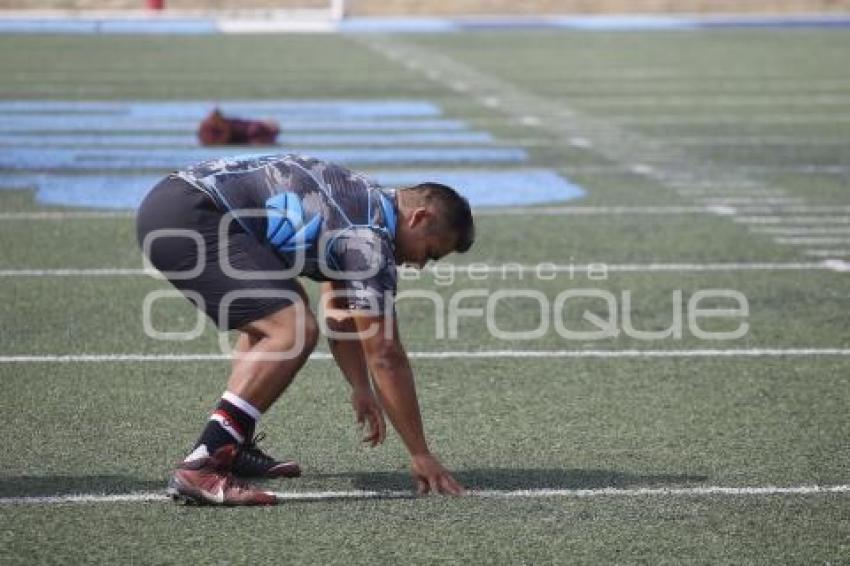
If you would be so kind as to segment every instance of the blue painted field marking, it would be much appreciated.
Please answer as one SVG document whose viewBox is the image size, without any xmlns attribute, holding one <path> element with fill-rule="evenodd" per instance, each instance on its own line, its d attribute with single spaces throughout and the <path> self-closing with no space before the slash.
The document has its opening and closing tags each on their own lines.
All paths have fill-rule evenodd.
<svg viewBox="0 0 850 566">
<path fill-rule="evenodd" d="M 92 114 L 107 113 L 149 118 L 154 117 L 177 117 L 201 119 L 217 106 L 225 113 L 246 114 L 250 117 L 255 113 L 272 112 L 283 114 L 315 116 L 328 115 L 353 118 L 358 117 L 435 117 L 441 115 L 441 109 L 436 105 L 425 100 L 373 99 L 363 101 L 342 99 L 319 100 L 313 99 L 289 99 L 285 100 L 229 100 L 221 102 L 212 100 L 134 101 L 50 101 L 12 100 L 0 101 L 0 112 L 30 113 L 61 112 L 80 114 L 88 113 Z"/>
<path fill-rule="evenodd" d="M 663 16 L 643 15 L 557 16 L 490 18 L 360 18 L 346 19 L 340 22 L 323 22 L 327 31 L 342 33 L 454 33 L 481 30 L 544 29 L 566 29 L 590 31 L 626 31 L 691 30 L 746 27 L 787 28 L 845 28 L 850 26 L 850 17 L 840 13 L 828 14 L 797 15 L 782 16 L 734 14 L 723 16 Z M 0 34 L 31 34 L 44 33 L 67 34 L 174 34 L 195 35 L 227 33 L 231 23 L 226 17 L 214 15 L 206 19 L 146 19 L 129 17 L 123 18 L 17 19 L 6 17 L 0 19 Z M 282 22 L 281 31 L 287 31 L 286 24 Z M 244 32 L 244 27 L 240 27 L 240 33 Z"/>
<path fill-rule="evenodd" d="M 472 131 L 426 132 L 407 133 L 392 132 L 382 133 L 327 133 L 323 134 L 297 133 L 285 133 L 278 136 L 278 146 L 319 145 L 343 146 L 350 145 L 358 146 L 415 145 L 480 144 L 486 145 L 494 142 L 492 135 L 486 132 Z M 195 134 L 102 134 L 68 133 L 44 134 L 20 133 L 18 134 L 0 134 L 0 146 L 23 147 L 113 147 L 197 147 L 199 143 Z M 238 152 L 245 149 L 233 147 L 232 152 Z"/>
<path fill-rule="evenodd" d="M 208 101 L 40 101 L 13 100 L 0 102 L 0 133 L 8 134 L 41 132 L 95 134 L 113 134 L 117 132 L 135 132 L 140 133 L 165 132 L 189 134 L 195 132 L 201 121 L 216 104 Z M 278 121 L 283 132 L 298 132 L 315 134 L 315 132 L 427 132 L 435 136 L 440 132 L 462 132 L 468 129 L 464 121 L 441 119 L 441 108 L 428 101 L 391 99 L 362 101 L 341 99 L 331 100 L 300 100 L 237 100 L 224 102 L 221 107 L 225 114 L 258 119 L 269 118 Z M 289 143 L 282 137 L 282 143 Z"/>
<path fill-rule="evenodd" d="M 587 193 L 580 187 L 552 170 L 544 169 L 526 169 L 499 171 L 462 171 L 447 169 L 432 170 L 400 171 L 379 171 L 374 173 L 374 177 L 381 183 L 391 186 L 407 186 L 426 181 L 435 181 L 457 188 L 467 197 L 472 205 L 478 207 L 487 206 L 526 205 L 569 200 L 582 197 Z"/>
<path fill-rule="evenodd" d="M 0 132 L 10 133 L 39 131 L 44 132 L 68 132 L 77 131 L 89 133 L 101 132 L 108 133 L 117 131 L 132 132 L 192 132 L 197 129 L 199 120 L 157 119 L 142 119 L 124 116 L 99 116 L 73 115 L 51 116 L 39 115 L 35 116 L 6 114 L 0 116 Z M 463 120 L 443 119 L 340 119 L 336 120 L 320 119 L 307 119 L 299 117 L 267 115 L 262 117 L 278 119 L 282 131 L 297 131 L 304 132 L 327 131 L 458 131 L 469 129 Z"/>
<path fill-rule="evenodd" d="M 552 21 L 554 27 L 587 31 L 600 30 L 616 31 L 621 30 L 686 30 L 697 29 L 699 25 L 694 20 L 675 16 L 634 15 L 618 16 L 576 16 L 556 18 Z"/>
<path fill-rule="evenodd" d="M 460 23 L 444 18 L 352 18 L 341 21 L 338 25 L 338 31 L 349 33 L 383 33 L 387 32 L 400 33 L 434 33 L 455 32 L 461 30 Z"/>
<path fill-rule="evenodd" d="M 0 23 L 0 34 L 28 34 L 43 33 L 66 34 L 147 34 L 157 35 L 162 34 L 195 35 L 219 34 L 219 27 L 213 19 L 184 19 L 162 20 L 158 18 L 154 20 L 112 19 L 15 19 L 1 18 Z"/>
<path fill-rule="evenodd" d="M 95 22 L 88 20 L 83 20 L 69 19 L 65 20 L 27 19 L 0 19 L 0 33 L 5 34 L 29 34 L 50 33 L 73 34 L 93 34 L 98 32 Z"/>
<path fill-rule="evenodd" d="M 219 28 L 215 23 L 205 19 L 189 20 L 156 20 L 152 21 L 139 20 L 135 21 L 127 20 L 103 20 L 98 22 L 98 32 L 106 34 L 149 34 L 153 35 L 168 34 L 199 35 L 215 34 Z"/>
<path fill-rule="evenodd" d="M 24 148 L 8 148 L 0 153 L 0 169 L 15 171 L 86 170 L 127 170 L 152 169 L 164 172 L 180 168 L 188 164 L 219 157 L 234 156 L 234 148 L 149 149 L 141 151 L 136 148 L 110 148 L 94 149 L 56 148 L 46 149 Z M 315 147 L 316 148 L 301 148 L 301 153 L 325 160 L 356 164 L 402 163 L 513 163 L 525 161 L 528 156 L 525 150 L 514 148 L 477 147 L 392 148 L 367 149 Z M 286 148 L 280 148 L 274 153 L 287 153 Z"/>
<path fill-rule="evenodd" d="M 36 187 L 38 201 L 48 204 L 110 208 L 133 208 L 164 173 L 207 159 L 251 153 L 256 154 L 297 152 L 358 167 L 385 164 L 506 164 L 527 161 L 527 152 L 521 148 L 493 147 L 493 137 L 488 132 L 470 131 L 464 121 L 439 119 L 441 108 L 426 101 L 376 101 L 322 100 L 230 101 L 222 105 L 224 111 L 256 118 L 282 113 L 286 114 L 279 146 L 262 148 L 200 147 L 194 135 L 195 128 L 212 105 L 202 101 L 0 101 L 0 169 L 6 169 L 0 178 L 2 187 Z M 522 205 L 565 200 L 583 195 L 583 190 L 552 171 L 540 169 L 498 170 L 410 169 L 377 171 L 374 175 L 380 182 L 395 186 L 432 180 L 458 186 L 475 206 Z M 90 173 L 75 176 L 71 172 Z M 137 174 L 150 169 L 150 174 Z"/>
<path fill-rule="evenodd" d="M 443 182 L 456 188 L 468 198 L 473 206 L 530 205 L 579 198 L 585 194 L 584 190 L 552 170 L 528 168 L 496 171 L 478 170 L 428 169 L 416 170 L 375 170 L 368 173 L 379 182 L 388 186 L 398 187 L 426 181 Z M 127 209 L 136 208 L 144 196 L 160 179 L 161 175 L 15 175 L 0 179 L 0 188 L 12 188 L 37 187 L 36 200 L 42 204 L 112 209 Z"/>
</svg>

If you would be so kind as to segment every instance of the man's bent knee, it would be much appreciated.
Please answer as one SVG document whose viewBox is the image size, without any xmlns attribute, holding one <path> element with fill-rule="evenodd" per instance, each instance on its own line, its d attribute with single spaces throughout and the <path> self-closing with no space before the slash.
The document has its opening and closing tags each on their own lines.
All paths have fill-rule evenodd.
<svg viewBox="0 0 850 566">
<path fill-rule="evenodd" d="M 314 314 L 306 308 L 303 313 L 299 313 L 295 321 L 294 325 L 286 329 L 288 330 L 280 335 L 281 347 L 286 347 L 290 350 L 295 349 L 300 350 L 306 358 L 315 348 L 317 344 L 319 336 L 319 326 Z"/>
<path fill-rule="evenodd" d="M 275 351 L 286 354 L 291 358 L 309 355 L 316 346 L 319 336 L 319 325 L 314 315 L 303 302 L 296 302 L 246 326 L 243 330 L 262 337 L 272 343 L 272 347 Z"/>
</svg>

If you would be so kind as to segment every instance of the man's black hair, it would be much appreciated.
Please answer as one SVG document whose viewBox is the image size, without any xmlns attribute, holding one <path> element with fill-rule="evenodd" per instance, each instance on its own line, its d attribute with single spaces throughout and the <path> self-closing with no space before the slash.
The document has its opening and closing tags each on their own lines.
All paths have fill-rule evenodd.
<svg viewBox="0 0 850 566">
<path fill-rule="evenodd" d="M 419 204 L 426 205 L 434 205 L 440 212 L 440 222 L 457 236 L 455 251 L 462 253 L 468 251 L 471 247 L 475 238 L 475 228 L 470 206 L 467 200 L 452 188 L 446 185 L 434 182 L 425 182 L 403 190 L 412 192 L 416 197 Z"/>
</svg>

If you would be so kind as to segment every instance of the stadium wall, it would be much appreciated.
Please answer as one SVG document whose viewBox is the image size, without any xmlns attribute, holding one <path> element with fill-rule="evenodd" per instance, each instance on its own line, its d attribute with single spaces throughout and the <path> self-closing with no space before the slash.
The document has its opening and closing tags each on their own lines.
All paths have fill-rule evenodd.
<svg viewBox="0 0 850 566">
<path fill-rule="evenodd" d="M 657 14 L 662 13 L 722 13 L 737 14 L 850 13 L 850 0 L 524 0 L 520 2 L 513 0 L 346 0 L 346 13 L 351 16 L 446 16 L 481 15 L 608 14 L 633 13 Z M 174 10 L 234 10 L 257 9 L 326 8 L 331 0 L 165 0 L 166 6 Z M 74 10 L 104 10 L 139 9 L 145 6 L 144 0 L 0 0 L 0 10 L 36 10 L 51 9 Z"/>
</svg>

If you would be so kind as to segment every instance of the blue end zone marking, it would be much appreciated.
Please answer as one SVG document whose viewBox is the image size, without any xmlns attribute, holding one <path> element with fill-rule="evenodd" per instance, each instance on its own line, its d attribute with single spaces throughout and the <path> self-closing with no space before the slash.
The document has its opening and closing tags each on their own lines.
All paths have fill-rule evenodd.
<svg viewBox="0 0 850 566">
<path fill-rule="evenodd" d="M 166 118 L 201 119 L 217 106 L 226 114 L 243 115 L 250 118 L 264 117 L 269 113 L 299 117 L 326 118 L 330 115 L 349 118 L 386 116 L 431 117 L 439 116 L 442 112 L 436 104 L 419 100 L 370 100 L 366 101 L 344 100 L 229 100 L 222 103 L 210 100 L 160 101 L 41 101 L 16 100 L 0 101 L 0 111 L 23 113 L 66 112 L 75 115 L 88 113 L 97 114 L 105 113 L 148 118 Z"/>
<path fill-rule="evenodd" d="M 197 35 L 215 34 L 219 31 L 217 26 L 213 21 L 207 20 L 152 20 L 148 21 L 142 20 L 103 20 L 98 22 L 98 32 L 108 34 L 149 34 L 153 35 L 166 34 L 174 34 Z"/>
<path fill-rule="evenodd" d="M 128 175 L 98 176 L 23 175 L 0 178 L 0 189 L 17 189 L 29 187 L 36 187 L 36 202 L 49 205 L 117 209 L 137 208 L 148 191 L 161 179 L 161 175 L 139 176 Z"/>
<path fill-rule="evenodd" d="M 0 19 L 0 34 L 29 34 L 46 33 L 69 34 L 95 34 L 99 33 L 114 34 L 157 34 L 202 35 L 219 33 L 218 27 L 213 20 L 193 20 L 189 19 L 161 20 L 142 20 L 126 19 L 122 20 L 72 19 L 67 20 L 57 19 L 28 20 L 18 19 Z"/>
<path fill-rule="evenodd" d="M 96 132 L 110 133 L 115 131 L 134 132 L 194 132 L 199 124 L 199 120 L 191 119 L 147 119 L 135 117 L 107 115 L 62 115 L 58 116 L 6 114 L 0 118 L 0 132 L 6 133 L 36 131 L 64 132 L 80 131 L 89 133 Z M 450 131 L 467 130 L 467 124 L 461 120 L 418 119 L 361 119 L 315 120 L 289 116 L 269 114 L 265 116 L 278 120 L 282 131 L 300 131 L 304 132 L 321 131 L 437 131 L 443 130 Z"/>
<path fill-rule="evenodd" d="M 691 30 L 718 28 L 751 27 L 784 28 L 809 27 L 818 28 L 841 28 L 850 26 L 850 18 L 846 13 L 803 16 L 749 16 L 745 14 L 726 16 L 687 16 L 636 14 L 589 16 L 551 16 L 529 17 L 518 16 L 479 18 L 450 19 L 428 18 L 357 18 L 343 21 L 337 26 L 338 31 L 345 33 L 426 33 L 531 29 L 564 29 L 590 31 L 624 31 Z"/>
<path fill-rule="evenodd" d="M 455 32 L 462 29 L 462 24 L 448 19 L 434 18 L 354 18 L 341 21 L 337 29 L 342 32 L 351 33 L 378 33 L 393 32 L 416 33 L 436 33 Z"/>
<path fill-rule="evenodd" d="M 68 34 L 92 34 L 97 33 L 97 27 L 93 21 L 81 20 L 29 20 L 7 19 L 0 19 L 0 33 L 5 34 L 34 34 L 45 33 Z"/>
<path fill-rule="evenodd" d="M 702 17 L 638 15 L 627 15 L 605 16 L 569 16 L 448 19 L 444 18 L 357 18 L 344 20 L 331 26 L 331 31 L 346 33 L 453 33 L 478 30 L 521 29 L 567 29 L 593 31 L 634 31 L 679 30 L 746 27 L 787 28 L 850 28 L 850 18 L 845 14 L 830 14 L 806 16 L 759 16 L 733 15 L 726 17 L 706 16 Z M 0 34 L 35 34 L 42 33 L 75 34 L 180 34 L 188 35 L 225 33 L 221 28 L 224 21 L 192 19 L 181 20 L 135 19 L 130 17 L 122 19 L 41 19 L 22 19 L 0 18 Z"/>
<path fill-rule="evenodd" d="M 282 134 L 277 137 L 280 146 L 332 145 L 334 146 L 392 146 L 401 144 L 416 145 L 477 144 L 490 144 L 494 141 L 492 135 L 486 132 L 442 132 L 398 133 L 392 132 L 372 134 L 348 133 L 306 134 Z M 65 134 L 0 134 L 0 146 L 45 148 L 50 147 L 78 148 L 83 146 L 94 147 L 177 147 L 190 148 L 200 146 L 197 137 L 192 134 L 179 135 L 175 134 L 152 135 L 138 134 L 125 134 L 103 135 L 79 133 Z M 237 153 L 245 148 L 234 147 L 231 151 Z M 277 151 L 276 146 L 267 146 L 270 152 Z"/>
<path fill-rule="evenodd" d="M 127 170 L 150 169 L 166 172 L 209 159 L 234 156 L 234 148 L 158 149 L 147 150 L 106 148 L 100 149 L 70 149 L 54 148 L 48 149 L 10 148 L 0 152 L 0 169 L 15 171 L 77 170 Z M 515 163 L 527 160 L 527 154 L 524 150 L 515 148 L 484 148 L 468 147 L 446 148 L 395 148 L 361 149 L 316 147 L 312 148 L 300 148 L 302 153 L 324 160 L 355 164 L 406 163 Z M 274 153 L 287 153 L 286 148 L 280 148 Z"/>
<path fill-rule="evenodd" d="M 408 186 L 427 181 L 439 182 L 456 188 L 476 207 L 490 206 L 527 205 L 574 199 L 586 195 L 584 190 L 554 171 L 545 169 L 524 169 L 520 170 L 496 171 L 423 170 L 419 171 L 377 171 L 372 174 L 380 183 L 398 187 Z"/>
<path fill-rule="evenodd" d="M 584 190 L 552 170 L 542 169 L 526 169 L 495 171 L 473 170 L 426 170 L 372 171 L 370 175 L 386 185 L 400 187 L 414 184 L 428 180 L 446 183 L 456 188 L 468 198 L 474 207 L 539 204 L 574 199 L 584 196 Z M 160 179 L 159 175 L 139 176 L 132 175 L 124 176 L 119 175 L 75 176 L 25 175 L 21 176 L 9 176 L 0 181 L 0 188 L 14 188 L 37 187 L 36 201 L 44 204 L 53 205 L 116 209 L 135 209 L 147 193 Z"/>
<path fill-rule="evenodd" d="M 695 21 L 690 19 L 671 16 L 631 15 L 633 16 L 602 16 L 570 17 L 558 18 L 553 21 L 554 25 L 559 28 L 590 31 L 599 30 L 603 31 L 662 30 L 680 30 L 697 29 L 700 25 Z"/>
<path fill-rule="evenodd" d="M 845 28 L 850 27 L 850 18 L 844 15 L 832 18 L 815 16 L 809 17 L 786 17 L 742 19 L 728 18 L 719 18 L 701 22 L 700 27 L 705 29 L 722 28 L 810 28 L 814 27 L 821 28 Z"/>
<path fill-rule="evenodd" d="M 516 17 L 486 19 L 471 19 L 458 22 L 457 31 L 489 31 L 519 29 L 564 29 L 588 31 L 638 31 L 669 30 L 693 30 L 717 28 L 752 27 L 780 28 L 797 27 L 850 27 L 850 18 L 845 14 L 834 14 L 803 16 L 755 16 L 741 15 L 719 16 L 698 16 L 694 17 L 669 15 L 633 14 L 622 15 L 594 15 L 586 16 Z"/>
<path fill-rule="evenodd" d="M 163 173 L 208 159 L 245 154 L 245 147 L 199 148 L 193 132 L 211 104 L 203 101 L 161 102 L 129 101 L 16 101 L 0 101 L 0 145 L 6 146 L 0 153 L 0 187 L 36 187 L 40 203 L 111 208 L 134 208 Z M 519 163 L 528 160 L 527 152 L 519 148 L 491 146 L 493 139 L 489 133 L 469 131 L 464 121 L 430 118 L 442 114 L 439 107 L 425 101 L 286 100 L 282 101 L 228 101 L 223 109 L 252 117 L 285 114 L 280 147 L 251 149 L 252 154 L 298 152 L 331 161 L 348 163 L 357 168 L 370 165 L 463 164 Z M 419 171 L 389 170 L 377 173 L 378 179 L 389 185 L 407 185 L 430 179 L 458 186 L 476 206 L 508 204 L 529 204 L 574 198 L 584 192 L 552 171 L 539 169 L 504 170 L 498 171 L 440 169 Z M 150 169 L 150 175 L 132 174 Z M 88 172 L 88 175 L 74 175 L 70 172 Z"/>
</svg>

